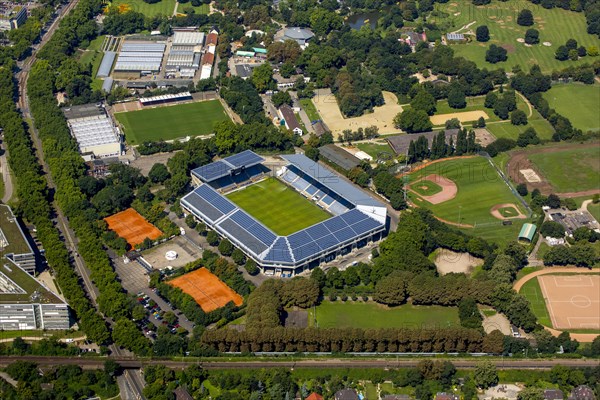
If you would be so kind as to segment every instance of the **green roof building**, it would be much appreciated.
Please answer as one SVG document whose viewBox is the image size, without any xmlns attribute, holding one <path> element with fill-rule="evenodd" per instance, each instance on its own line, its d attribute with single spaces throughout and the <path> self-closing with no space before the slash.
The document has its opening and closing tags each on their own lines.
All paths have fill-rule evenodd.
<svg viewBox="0 0 600 400">
<path fill-rule="evenodd" d="M 518 237 L 519 240 L 525 240 L 529 242 L 532 242 L 534 235 L 536 231 L 536 225 L 528 223 L 525 223 L 522 227 Z"/>
</svg>

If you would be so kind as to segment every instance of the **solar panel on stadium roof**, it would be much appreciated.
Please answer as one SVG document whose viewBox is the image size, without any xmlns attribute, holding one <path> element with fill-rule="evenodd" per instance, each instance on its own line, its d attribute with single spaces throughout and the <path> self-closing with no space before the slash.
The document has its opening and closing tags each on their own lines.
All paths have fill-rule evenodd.
<svg viewBox="0 0 600 400">
<path fill-rule="evenodd" d="M 265 244 L 241 227 L 233 221 L 228 218 L 221 222 L 217 225 L 224 231 L 232 238 L 236 240 L 239 244 L 243 245 L 246 249 L 250 251 L 256 256 L 263 252 L 268 248 L 270 244 Z"/>
<path fill-rule="evenodd" d="M 199 176 L 203 180 L 207 182 L 220 178 L 227 175 L 230 171 L 231 167 L 221 160 L 199 167 L 193 170 L 193 173 Z"/>
<path fill-rule="evenodd" d="M 353 238 L 356 237 L 356 234 L 350 227 L 346 227 L 338 231 L 334 232 L 334 236 L 338 239 L 339 242 L 344 242 Z"/>
<path fill-rule="evenodd" d="M 381 226 L 380 224 L 375 221 L 375 220 L 368 217 L 364 220 L 363 220 L 351 225 L 351 227 L 358 235 L 366 233 L 377 228 Z"/>
<path fill-rule="evenodd" d="M 265 257 L 265 260 L 273 262 L 291 263 L 294 261 L 291 255 L 286 239 L 283 237 L 279 237 L 273 245 Z"/>
<path fill-rule="evenodd" d="M 252 151 L 250 150 L 246 150 L 242 152 L 225 158 L 224 160 L 237 168 L 244 166 L 250 166 L 264 161 L 264 159 Z"/>
<path fill-rule="evenodd" d="M 237 207 L 229 201 L 207 185 L 200 185 L 195 191 L 199 196 L 203 198 L 224 214 L 226 214 L 234 210 Z"/>
<path fill-rule="evenodd" d="M 322 251 L 324 251 L 336 246 L 339 242 L 337 238 L 334 235 L 330 234 L 320 239 L 316 242 Z"/>
<path fill-rule="evenodd" d="M 288 241 L 292 249 L 300 247 L 307 243 L 312 241 L 312 238 L 303 230 L 301 230 L 289 236 L 288 237 Z"/>
<path fill-rule="evenodd" d="M 192 210 L 202 214 L 211 221 L 215 221 L 223 215 L 223 213 L 214 207 L 207 201 L 203 198 L 199 196 L 194 192 L 192 192 L 183 198 L 182 197 L 182 202 L 187 208 L 191 208 Z"/>
<path fill-rule="evenodd" d="M 331 232 L 334 232 L 344 228 L 348 226 L 348 224 L 342 219 L 338 216 L 339 217 L 330 218 L 330 219 L 323 222 L 323 225 L 328 228 Z"/>
<path fill-rule="evenodd" d="M 323 237 L 331 233 L 330 232 L 323 224 L 324 223 L 319 223 L 317 224 L 305 229 L 305 232 L 309 234 L 312 238 L 314 240 L 319 240 Z"/>
<path fill-rule="evenodd" d="M 292 250 L 294 257 L 297 262 L 313 256 L 321 251 L 319 247 L 316 242 L 311 242 L 297 248 L 293 248 Z"/>
</svg>

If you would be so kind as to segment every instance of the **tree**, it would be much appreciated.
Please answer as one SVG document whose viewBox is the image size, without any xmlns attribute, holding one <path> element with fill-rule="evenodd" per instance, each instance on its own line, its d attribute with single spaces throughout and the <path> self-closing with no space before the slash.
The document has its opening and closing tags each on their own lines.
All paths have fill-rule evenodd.
<svg viewBox="0 0 600 400">
<path fill-rule="evenodd" d="M 259 66 L 253 69 L 251 78 L 250 79 L 252 83 L 258 92 L 263 93 L 270 89 L 274 89 L 276 87 L 275 82 L 273 79 L 273 72 L 272 68 L 269 63 L 264 63 Z"/>
<path fill-rule="evenodd" d="M 489 108 L 494 108 L 498 100 L 498 98 L 497 94 L 493 92 L 490 92 L 486 95 L 484 103 L 484 107 Z"/>
<path fill-rule="evenodd" d="M 516 188 L 517 192 L 522 196 L 526 196 L 528 193 L 528 189 L 526 184 L 525 183 L 521 183 L 516 186 Z"/>
<path fill-rule="evenodd" d="M 219 252 L 224 256 L 229 256 L 233 253 L 234 248 L 233 244 L 227 239 L 223 239 L 219 244 L 218 247 Z"/>
<path fill-rule="evenodd" d="M 461 109 L 466 107 L 466 99 L 464 91 L 459 88 L 454 87 L 456 88 L 451 89 L 448 94 L 448 103 L 451 108 L 457 109 Z"/>
<path fill-rule="evenodd" d="M 578 44 L 576 40 L 572 38 L 571 38 L 566 41 L 565 45 L 568 50 L 576 50 L 578 46 Z"/>
<path fill-rule="evenodd" d="M 461 128 L 461 124 L 459 119 L 457 118 L 453 118 L 451 119 L 446 121 L 445 124 L 445 128 L 446 130 L 453 129 L 459 129 Z"/>
<path fill-rule="evenodd" d="M 549 236 L 553 238 L 563 238 L 565 234 L 565 230 L 562 224 L 554 221 L 545 221 L 540 228 L 540 234 L 545 237 Z"/>
<path fill-rule="evenodd" d="M 517 398 L 519 400 L 543 400 L 545 399 L 544 394 L 544 390 L 540 388 L 536 387 L 526 387 L 518 393 Z"/>
<path fill-rule="evenodd" d="M 424 90 L 419 90 L 410 103 L 413 110 L 421 110 L 425 111 L 429 115 L 434 115 L 436 108 L 436 100 L 431 94 Z"/>
<path fill-rule="evenodd" d="M 530 127 L 523 132 L 519 134 L 517 141 L 517 145 L 520 147 L 525 147 L 530 144 L 535 145 L 539 144 L 540 140 L 534 128 Z"/>
<path fill-rule="evenodd" d="M 243 265 L 246 261 L 246 259 L 245 254 L 240 250 L 241 249 L 235 248 L 232 253 L 231 256 L 234 262 L 239 265 Z"/>
<path fill-rule="evenodd" d="M 578 60 L 579 56 L 579 54 L 577 50 L 575 49 L 571 49 L 573 50 L 569 50 L 568 55 L 569 59 L 573 61 L 574 61 Z"/>
<path fill-rule="evenodd" d="M 486 126 L 486 122 L 484 117 L 479 117 L 478 121 L 477 122 L 477 126 L 480 128 L 482 128 Z"/>
<path fill-rule="evenodd" d="M 527 123 L 527 116 L 524 111 L 518 109 L 511 112 L 510 116 L 511 124 L 516 125 L 526 125 Z"/>
<path fill-rule="evenodd" d="M 412 276 L 412 274 L 404 272 L 396 272 L 382 279 L 377 283 L 373 297 L 374 301 L 391 306 L 403 304 L 406 300 L 408 294 L 407 291 L 409 281 Z"/>
<path fill-rule="evenodd" d="M 552 208 L 560 208 L 561 204 L 560 198 L 555 194 L 550 194 L 547 199 L 546 204 L 547 205 Z"/>
<path fill-rule="evenodd" d="M 476 301 L 472 298 L 463 298 L 459 303 L 458 307 L 459 309 L 459 317 L 461 325 L 466 328 L 478 329 L 482 326 L 481 324 L 483 319 L 478 309 Z"/>
<path fill-rule="evenodd" d="M 580 57 L 585 57 L 587 54 L 587 50 L 585 46 L 579 46 L 577 50 L 579 58 Z"/>
<path fill-rule="evenodd" d="M 530 44 L 535 44 L 539 43 L 540 39 L 539 38 L 539 31 L 535 29 L 528 29 L 525 34 L 525 43 Z"/>
<path fill-rule="evenodd" d="M 478 363 L 475 369 L 473 377 L 476 385 L 480 388 L 486 389 L 497 384 L 499 379 L 496 367 L 489 361 L 483 361 L 485 362 Z"/>
<path fill-rule="evenodd" d="M 258 274 L 260 271 L 256 264 L 253 260 L 249 259 L 248 259 L 245 264 L 244 267 L 248 273 L 249 274 L 253 276 Z"/>
<path fill-rule="evenodd" d="M 423 132 L 431 129 L 432 125 L 428 115 L 425 111 L 421 110 L 415 110 L 411 108 L 403 111 L 402 113 L 397 114 L 394 120 L 394 127 L 402 129 L 409 133 Z"/>
<path fill-rule="evenodd" d="M 595 57 L 597 57 L 600 53 L 600 52 L 597 46 L 589 46 L 586 51 L 588 56 Z"/>
<path fill-rule="evenodd" d="M 531 11 L 527 9 L 522 9 L 519 13 L 517 17 L 517 24 L 521 26 L 531 26 L 534 24 L 534 20 L 533 15 Z"/>
<path fill-rule="evenodd" d="M 217 246 L 219 243 L 219 238 L 218 234 L 214 231 L 209 231 L 207 234 L 206 238 L 209 245 L 212 246 Z"/>
<path fill-rule="evenodd" d="M 555 53 L 555 58 L 561 61 L 564 61 L 568 59 L 569 57 L 569 50 L 566 46 L 562 45 L 558 47 Z"/>
<path fill-rule="evenodd" d="M 476 29 L 476 40 L 480 42 L 485 42 L 489 41 L 490 38 L 489 31 L 488 27 L 485 25 L 481 25 L 483 26 L 478 26 Z"/>
<path fill-rule="evenodd" d="M 485 56 L 486 61 L 491 63 L 494 64 L 500 62 L 506 61 L 508 57 L 507 54 L 507 50 L 502 47 L 492 44 L 488 49 L 486 52 L 486 58 Z"/>
<path fill-rule="evenodd" d="M 292 100 L 290 94 L 286 91 L 280 91 L 276 93 L 271 97 L 274 106 L 278 108 L 282 105 L 285 104 L 292 105 Z"/>
<path fill-rule="evenodd" d="M 163 184 L 171 175 L 165 165 L 161 163 L 155 163 L 151 168 L 148 174 L 148 178 L 154 183 L 158 183 Z"/>
</svg>

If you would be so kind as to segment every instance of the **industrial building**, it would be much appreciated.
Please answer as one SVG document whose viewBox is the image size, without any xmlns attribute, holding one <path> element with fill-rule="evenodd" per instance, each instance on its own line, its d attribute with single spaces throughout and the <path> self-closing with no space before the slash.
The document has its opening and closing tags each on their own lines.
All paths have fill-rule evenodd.
<svg viewBox="0 0 600 400">
<path fill-rule="evenodd" d="M 32 276 L 36 271 L 36 258 L 31 246 L 18 222 L 9 206 L 0 203 L 0 330 L 51 329 L 70 329 L 68 305 L 55 294 Z"/>
<path fill-rule="evenodd" d="M 72 135 L 76 139 L 81 155 L 88 161 L 93 158 L 102 158 L 119 156 L 121 153 L 121 135 L 119 130 L 101 105 L 89 104 L 88 105 L 76 106 L 63 110 Z"/>
<path fill-rule="evenodd" d="M 193 78 L 200 66 L 202 46 L 204 45 L 205 34 L 197 31 L 186 29 L 175 30 L 166 65 L 166 76 L 175 76 Z"/>
<path fill-rule="evenodd" d="M 122 45 L 114 68 L 114 78 L 138 78 L 142 76 L 159 73 L 161 67 L 162 61 L 166 47 L 165 43 L 158 42 L 136 41 L 125 40 Z"/>
<path fill-rule="evenodd" d="M 387 207 L 332 171 L 300 154 L 280 156 L 286 164 L 276 171 L 277 177 L 284 183 L 331 214 L 331 218 L 286 236 L 280 236 L 224 196 L 224 192 L 237 189 L 261 181 L 264 176 L 264 159 L 251 151 L 247 150 L 192 170 L 192 180 L 198 187 L 181 199 L 181 205 L 185 213 L 192 215 L 242 250 L 248 257 L 254 260 L 264 273 L 290 276 L 312 268 L 362 247 L 369 242 L 381 239 L 385 233 L 387 225 Z"/>
</svg>

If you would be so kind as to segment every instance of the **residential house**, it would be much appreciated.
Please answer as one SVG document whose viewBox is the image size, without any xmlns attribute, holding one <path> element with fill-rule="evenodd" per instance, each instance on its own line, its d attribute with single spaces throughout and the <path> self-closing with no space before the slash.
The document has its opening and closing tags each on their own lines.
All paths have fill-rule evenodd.
<svg viewBox="0 0 600 400">
<path fill-rule="evenodd" d="M 564 396 L 562 391 L 558 389 L 545 389 L 544 392 L 544 400 L 563 400 Z"/>
<path fill-rule="evenodd" d="M 194 398 L 189 394 L 188 390 L 182 387 L 178 387 L 173 393 L 175 394 L 175 399 L 178 400 L 194 400 Z"/>
<path fill-rule="evenodd" d="M 451 393 L 442 392 L 438 392 L 435 397 L 434 400 L 460 400 L 460 398 L 458 395 Z"/>
<path fill-rule="evenodd" d="M 580 385 L 573 389 L 570 396 L 569 395 L 569 400 L 596 400 L 596 398 L 593 391 L 589 386 L 585 385 Z"/>
<path fill-rule="evenodd" d="M 382 398 L 382 400 L 411 400 L 411 398 L 409 395 L 403 394 L 387 394 L 389 395 L 384 395 Z"/>
<path fill-rule="evenodd" d="M 352 389 L 343 389 L 337 392 L 336 392 L 334 396 L 334 400 L 360 400 L 360 399 L 356 390 Z"/>
<path fill-rule="evenodd" d="M 407 44 L 412 47 L 416 46 L 419 42 L 426 41 L 427 41 L 427 38 L 425 33 L 418 33 L 411 31 L 405 33 L 406 38 L 402 38 L 398 40 Z"/>
<path fill-rule="evenodd" d="M 303 135 L 303 131 L 299 124 L 292 108 L 284 103 L 279 109 L 280 118 L 284 121 L 286 128 L 290 130 L 299 135 Z"/>
<path fill-rule="evenodd" d="M 310 394 L 305 400 L 324 400 L 323 396 L 322 396 L 319 394 L 314 392 Z"/>
</svg>

